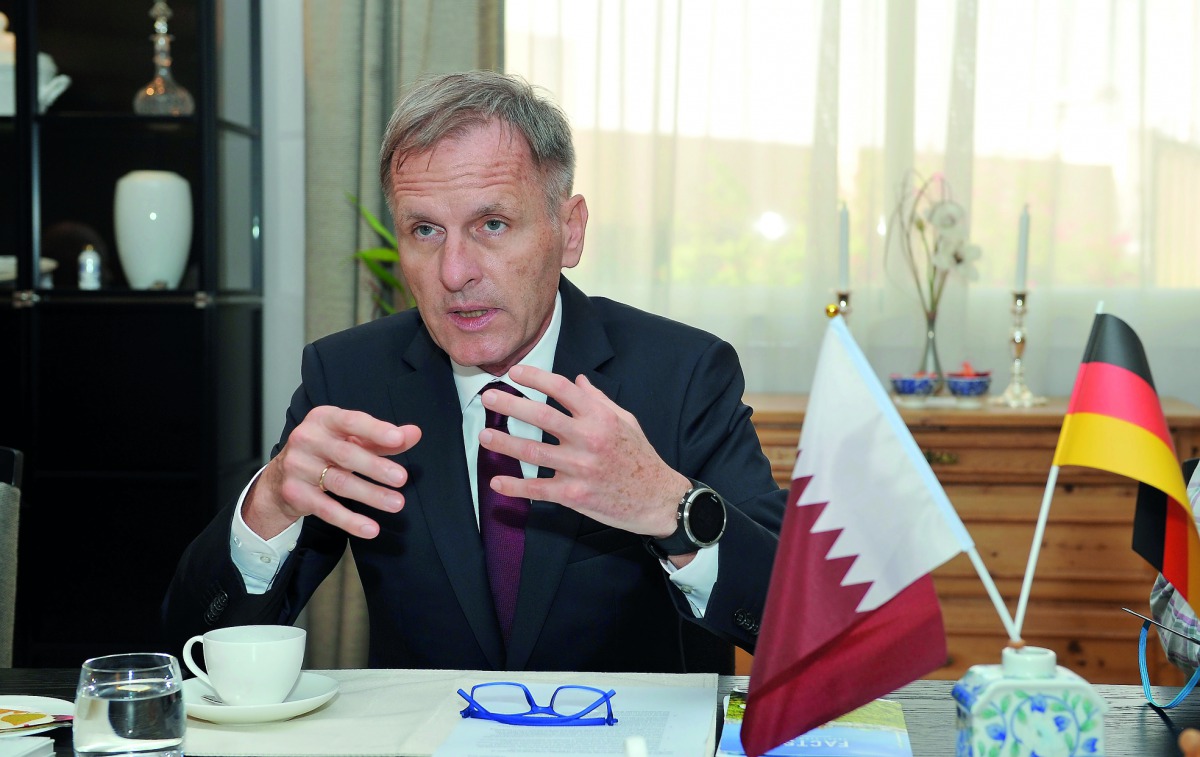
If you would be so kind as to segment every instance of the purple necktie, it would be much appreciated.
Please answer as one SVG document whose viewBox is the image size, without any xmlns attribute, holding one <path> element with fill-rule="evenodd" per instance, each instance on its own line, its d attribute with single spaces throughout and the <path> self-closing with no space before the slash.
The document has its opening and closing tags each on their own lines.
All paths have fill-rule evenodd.
<svg viewBox="0 0 1200 757">
<path fill-rule="evenodd" d="M 491 479 L 498 475 L 522 478 L 521 465 L 515 458 L 488 450 L 481 445 L 478 452 L 477 473 L 480 529 L 491 590 L 498 619 L 506 644 L 510 636 L 519 585 L 524 543 L 524 530 L 531 504 L 530 500 L 498 494 L 490 486 Z M 507 432 L 508 416 L 486 409 L 486 428 Z M 498 389 L 517 396 L 524 396 L 506 383 L 496 381 L 491 383 L 483 389 Z"/>
</svg>

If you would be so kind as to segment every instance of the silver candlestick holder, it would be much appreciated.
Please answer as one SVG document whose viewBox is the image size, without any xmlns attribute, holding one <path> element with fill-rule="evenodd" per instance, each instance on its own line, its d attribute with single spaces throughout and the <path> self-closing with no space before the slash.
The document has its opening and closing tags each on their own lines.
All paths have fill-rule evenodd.
<svg viewBox="0 0 1200 757">
<path fill-rule="evenodd" d="M 1027 333 L 1024 326 L 1024 319 L 1027 308 L 1027 292 L 1013 292 L 1013 305 L 1011 310 L 1013 317 L 1011 338 L 1013 357 L 1010 382 L 1002 394 L 991 399 L 992 404 L 1013 407 L 1030 407 L 1046 403 L 1046 397 L 1034 395 L 1025 382 L 1023 358 L 1027 340 Z"/>
<path fill-rule="evenodd" d="M 825 309 L 827 317 L 832 318 L 840 314 L 847 319 L 851 311 L 850 302 L 850 293 L 847 291 L 838 291 L 836 294 L 837 299 L 836 303 L 828 304 Z"/>
</svg>

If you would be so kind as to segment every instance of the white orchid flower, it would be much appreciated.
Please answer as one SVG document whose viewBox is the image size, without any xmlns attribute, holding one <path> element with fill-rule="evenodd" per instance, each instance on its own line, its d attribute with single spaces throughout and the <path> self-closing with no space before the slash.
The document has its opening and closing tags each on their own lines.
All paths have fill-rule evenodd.
<svg viewBox="0 0 1200 757">
<path fill-rule="evenodd" d="M 956 202 L 948 200 L 943 200 L 933 204 L 929 210 L 927 216 L 929 224 L 934 230 L 939 242 L 939 248 L 943 239 L 952 242 L 965 242 L 967 233 L 966 222 L 966 210 Z"/>
<path fill-rule="evenodd" d="M 981 258 L 982 253 L 981 246 L 974 244 L 968 244 L 962 248 L 961 254 L 962 258 L 959 265 L 958 270 L 966 276 L 969 281 L 978 281 L 979 277 L 979 272 L 974 263 Z"/>
<path fill-rule="evenodd" d="M 888 224 L 889 239 L 894 227 L 901 236 L 900 248 L 916 288 L 921 307 L 928 319 L 935 319 L 950 274 L 954 273 L 969 281 L 978 281 L 979 273 L 974 263 L 981 258 L 981 248 L 968 240 L 968 213 L 964 206 L 950 199 L 949 189 L 943 176 L 937 175 L 927 180 L 918 180 L 915 189 L 905 190 L 892 215 L 893 223 Z"/>
<path fill-rule="evenodd" d="M 935 267 L 964 277 L 969 281 L 978 281 L 979 273 L 974 263 L 981 258 L 981 248 L 974 244 L 957 244 L 953 247 L 947 244 L 943 245 L 939 239 L 938 249 L 933 257 Z"/>
<path fill-rule="evenodd" d="M 960 240 L 954 240 L 940 236 L 936 238 L 934 251 L 930 259 L 932 266 L 940 272 L 947 272 L 952 271 L 957 267 L 959 250 L 962 246 Z"/>
</svg>

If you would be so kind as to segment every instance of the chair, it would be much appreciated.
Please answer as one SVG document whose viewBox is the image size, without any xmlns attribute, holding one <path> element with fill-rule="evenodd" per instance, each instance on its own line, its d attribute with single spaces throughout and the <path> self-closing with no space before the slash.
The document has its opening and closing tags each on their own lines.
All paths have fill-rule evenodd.
<svg viewBox="0 0 1200 757">
<path fill-rule="evenodd" d="M 21 478 L 23 466 L 23 456 L 21 451 L 6 447 L 0 447 L 0 667 L 11 667 L 12 661 L 17 568 L 17 551 Z"/>
</svg>

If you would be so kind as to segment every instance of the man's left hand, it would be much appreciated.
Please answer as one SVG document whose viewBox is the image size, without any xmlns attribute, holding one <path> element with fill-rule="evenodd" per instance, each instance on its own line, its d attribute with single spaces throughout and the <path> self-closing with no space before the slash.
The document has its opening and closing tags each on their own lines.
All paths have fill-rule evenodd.
<svg viewBox="0 0 1200 757">
<path fill-rule="evenodd" d="M 484 407 L 530 424 L 559 439 L 558 445 L 518 438 L 497 430 L 485 429 L 479 436 L 483 447 L 555 471 L 554 477 L 522 479 L 498 476 L 492 480 L 492 488 L 501 494 L 560 503 L 600 522 L 638 534 L 664 538 L 675 532 L 678 501 L 691 485 L 688 479 L 668 466 L 652 447 L 634 416 L 613 402 L 581 374 L 575 381 L 528 365 L 513 366 L 508 375 L 517 383 L 542 392 L 560 402 L 569 415 L 546 404 L 494 390 L 483 392 Z"/>
</svg>

